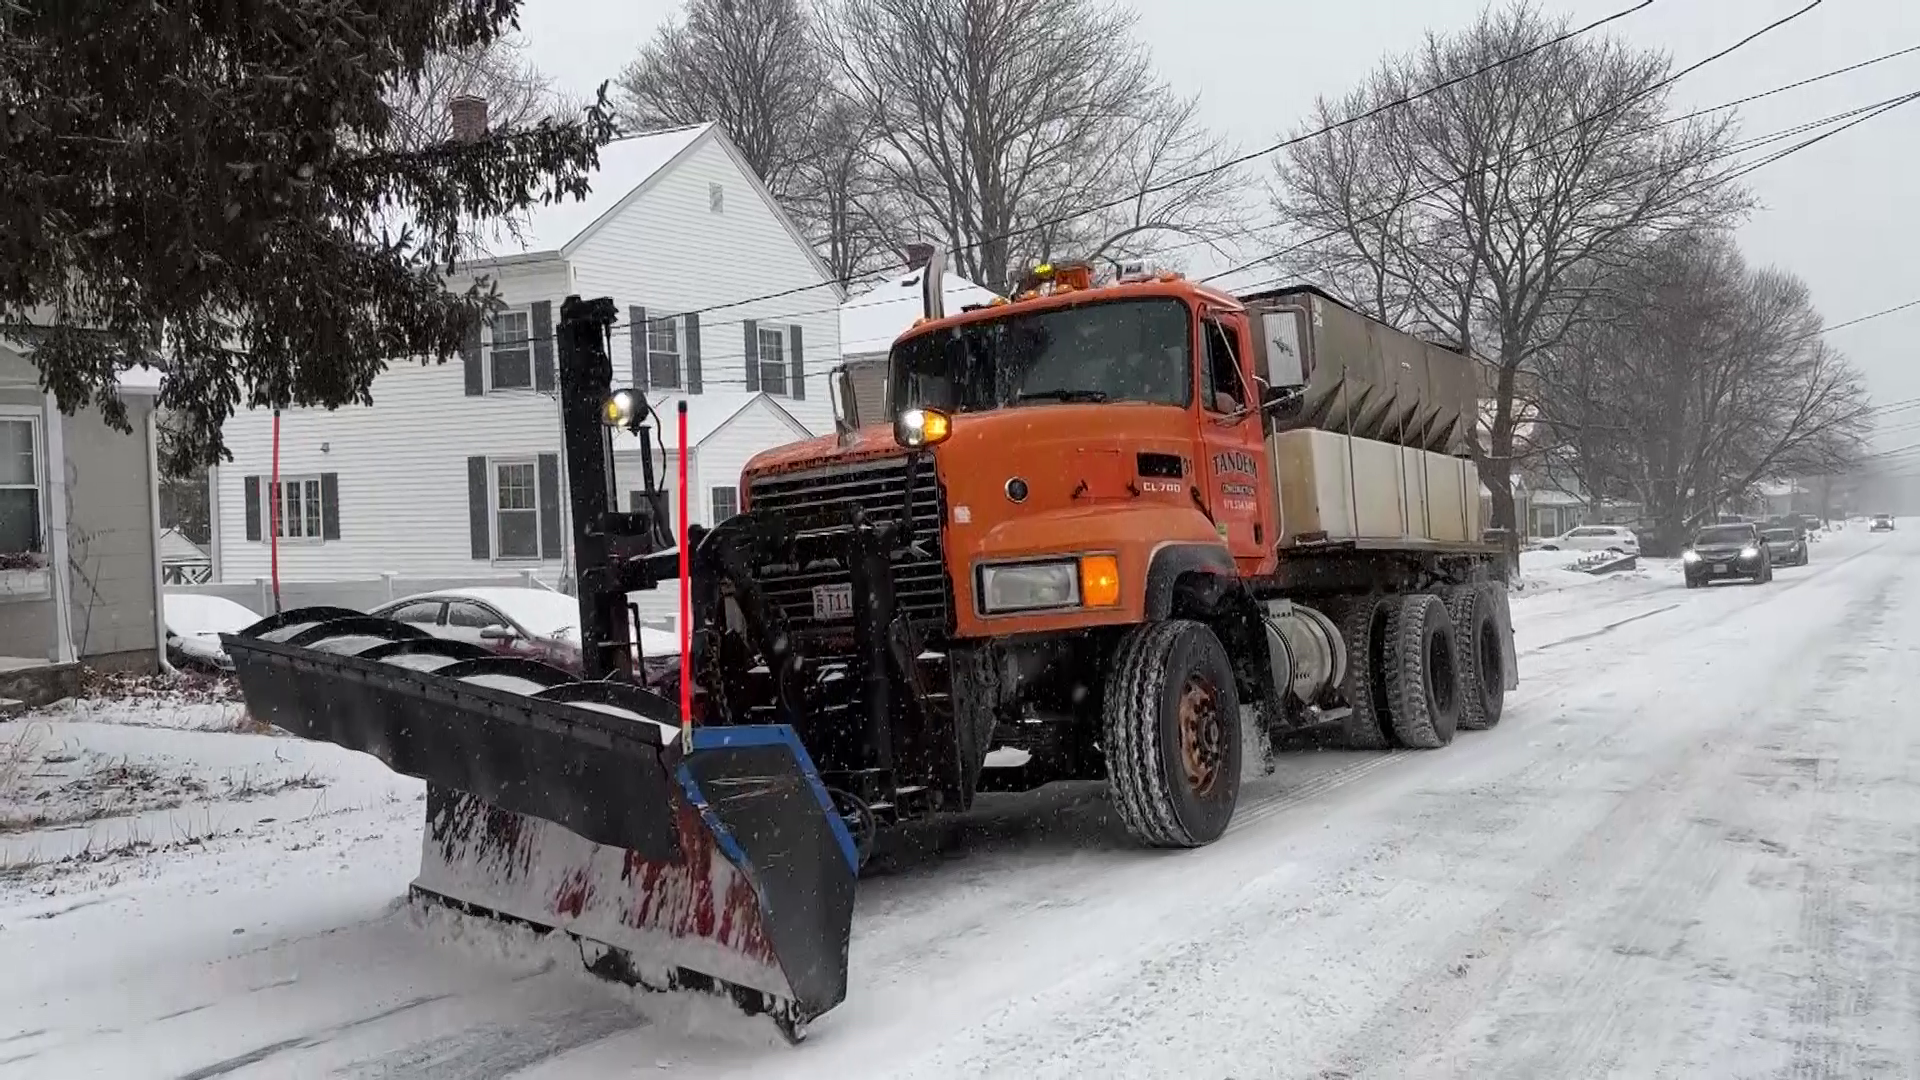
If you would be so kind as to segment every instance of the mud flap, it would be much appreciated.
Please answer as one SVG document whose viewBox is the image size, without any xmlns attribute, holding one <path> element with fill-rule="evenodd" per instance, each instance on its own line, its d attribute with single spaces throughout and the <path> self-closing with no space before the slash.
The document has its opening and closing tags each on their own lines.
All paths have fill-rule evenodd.
<svg viewBox="0 0 1920 1080">
<path fill-rule="evenodd" d="M 466 911 L 507 918 L 580 939 L 582 959 L 596 973 L 644 987 L 723 993 L 748 1013 L 768 1013 L 790 1038 L 843 999 L 857 863 L 853 841 L 791 727 L 696 727 L 690 752 L 679 745 L 679 730 L 654 716 L 675 713 L 670 703 L 627 684 L 584 683 L 535 661 L 472 656 L 456 642 L 379 641 L 378 628 L 341 618 L 332 639 L 321 629 L 299 629 L 300 644 L 235 635 L 224 638 L 249 709 L 257 718 L 302 736 L 373 754 L 395 770 L 429 782 L 423 860 L 413 891 Z M 336 653 L 327 644 L 350 638 L 359 655 Z"/>
</svg>

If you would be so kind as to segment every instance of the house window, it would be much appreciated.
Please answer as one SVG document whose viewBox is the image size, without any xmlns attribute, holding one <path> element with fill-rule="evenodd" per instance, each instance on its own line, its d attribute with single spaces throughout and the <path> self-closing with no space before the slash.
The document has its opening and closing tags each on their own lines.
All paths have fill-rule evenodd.
<svg viewBox="0 0 1920 1080">
<path fill-rule="evenodd" d="M 787 394 L 787 368 L 785 352 L 786 332 L 781 328 L 759 327 L 757 331 L 758 343 L 757 353 L 760 366 L 760 390 L 771 394 L 782 395 Z"/>
<path fill-rule="evenodd" d="M 679 319 L 674 317 L 649 320 L 647 331 L 648 376 L 652 387 L 660 389 L 677 389 L 681 387 L 681 355 Z"/>
<path fill-rule="evenodd" d="M 42 551 L 43 540 L 40 520 L 42 469 L 38 446 L 38 421 L 30 416 L 0 416 L 0 555 Z"/>
<path fill-rule="evenodd" d="M 497 558 L 505 560 L 532 560 L 540 558 L 540 532 L 537 465 L 535 461 L 496 461 L 494 465 L 495 485 L 495 524 L 494 551 Z"/>
<path fill-rule="evenodd" d="M 283 477 L 273 497 L 277 499 L 278 513 L 275 532 L 281 539 L 320 542 L 323 536 L 323 488 L 320 478 L 316 477 Z"/>
<path fill-rule="evenodd" d="M 490 319 L 487 364 L 491 390 L 531 389 L 533 383 L 531 316 L 527 310 L 500 312 Z"/>
<path fill-rule="evenodd" d="M 716 486 L 710 489 L 710 502 L 712 513 L 712 525 L 716 526 L 739 513 L 738 488 L 731 486 Z"/>
<path fill-rule="evenodd" d="M 710 183 L 709 190 L 710 212 L 714 214 L 722 214 L 724 210 L 724 187 L 718 183 Z"/>
</svg>

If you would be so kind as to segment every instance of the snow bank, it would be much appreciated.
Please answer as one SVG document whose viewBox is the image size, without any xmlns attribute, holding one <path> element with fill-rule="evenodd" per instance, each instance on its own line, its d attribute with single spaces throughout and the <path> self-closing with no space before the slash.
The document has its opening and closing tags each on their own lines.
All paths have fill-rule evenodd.
<svg viewBox="0 0 1920 1080">
<path fill-rule="evenodd" d="M 1574 588 L 1594 587 L 1617 587 L 1624 583 L 1662 582 L 1670 578 L 1677 583 L 1680 577 L 1678 560 L 1640 556 L 1635 568 L 1606 574 L 1590 574 L 1574 567 L 1582 561 L 1595 557 L 1596 553 L 1564 550 L 1548 551 L 1521 551 L 1519 577 L 1513 588 L 1516 596 L 1533 596 Z"/>
</svg>

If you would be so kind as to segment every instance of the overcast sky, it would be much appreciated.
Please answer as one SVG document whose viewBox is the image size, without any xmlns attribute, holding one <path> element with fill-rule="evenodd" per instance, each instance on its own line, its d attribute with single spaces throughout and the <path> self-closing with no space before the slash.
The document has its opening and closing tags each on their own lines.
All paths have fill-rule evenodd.
<svg viewBox="0 0 1920 1080">
<path fill-rule="evenodd" d="M 1166 79 L 1183 92 L 1200 93 L 1208 122 L 1246 151 L 1271 143 L 1301 118 L 1315 96 L 1344 92 L 1384 54 L 1412 47 L 1426 30 L 1462 27 L 1484 6 L 1479 0 L 1133 0 L 1140 29 Z M 1830 324 L 1920 297 L 1920 102 L 1847 131 L 1749 177 L 1762 205 L 1739 231 L 1750 260 L 1789 269 L 1806 279 Z M 1920 3 L 1915 0 L 1827 0 L 1802 18 L 1684 79 L 1674 87 L 1674 102 L 1685 110 L 1706 107 L 1920 42 Z M 659 23 L 680 6 L 678 0 L 525 0 L 520 20 L 535 61 L 571 92 L 584 95 L 617 72 Z M 1667 51 L 1682 67 L 1805 5 L 1808 0 L 1657 0 L 1652 6 L 1611 26 L 1636 44 Z M 1750 105 L 1743 110 L 1743 132 L 1757 136 L 1920 88 L 1920 52 L 1888 63 Z M 1920 398 L 1920 307 L 1830 335 L 1867 376 L 1877 401 Z M 1583 24 L 1631 4 L 1634 0 L 1548 0 L 1544 6 Z M 1920 430 L 1884 434 L 1883 446 L 1920 441 Z"/>
</svg>

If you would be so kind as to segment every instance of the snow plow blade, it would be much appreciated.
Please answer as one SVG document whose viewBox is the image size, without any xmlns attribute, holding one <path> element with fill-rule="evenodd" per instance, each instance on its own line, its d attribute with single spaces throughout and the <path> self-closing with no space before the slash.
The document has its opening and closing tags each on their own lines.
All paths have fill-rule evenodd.
<svg viewBox="0 0 1920 1080">
<path fill-rule="evenodd" d="M 768 1014 L 790 1040 L 843 999 L 857 862 L 852 839 L 793 730 L 783 725 L 694 728 L 691 749 L 681 747 L 676 705 L 628 683 L 587 681 L 535 660 L 495 655 L 468 643 L 431 637 L 405 624 L 328 609 L 312 613 L 290 612 L 223 639 L 252 716 L 297 735 L 369 753 L 400 773 L 427 780 L 427 823 L 415 896 L 580 939 L 582 960 L 597 974 L 647 988 L 723 994 L 748 1014 Z"/>
</svg>

